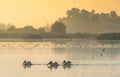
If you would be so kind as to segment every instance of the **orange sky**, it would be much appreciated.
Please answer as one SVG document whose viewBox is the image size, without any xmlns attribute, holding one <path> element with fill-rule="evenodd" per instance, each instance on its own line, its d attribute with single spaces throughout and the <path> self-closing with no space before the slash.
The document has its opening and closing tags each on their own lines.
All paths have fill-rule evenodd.
<svg viewBox="0 0 120 77">
<path fill-rule="evenodd" d="M 73 8 L 71 7 L 76 7 L 81 9 L 85 9 L 91 11 L 93 9 L 97 12 L 110 12 L 112 10 L 116 10 L 116 11 L 120 16 L 120 0 L 0 0 L 0 22 L 3 23 L 7 24 L 9 23 L 14 24 L 18 27 L 22 27 L 26 25 L 32 25 L 37 28 L 40 26 L 46 26 L 47 23 L 50 24 L 54 22 L 54 21 L 60 17 L 61 17 L 65 16 L 66 12 L 66 10 Z"/>
</svg>

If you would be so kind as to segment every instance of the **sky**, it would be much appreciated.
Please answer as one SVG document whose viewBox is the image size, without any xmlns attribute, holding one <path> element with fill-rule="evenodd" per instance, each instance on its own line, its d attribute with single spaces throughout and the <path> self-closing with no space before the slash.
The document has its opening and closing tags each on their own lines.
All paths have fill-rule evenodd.
<svg viewBox="0 0 120 77">
<path fill-rule="evenodd" d="M 85 9 L 89 11 L 94 10 L 99 13 L 103 12 L 106 13 L 111 12 L 109 11 L 114 10 L 116 11 L 119 16 L 120 14 L 120 0 L 0 0 L 0 23 L 10 24 L 14 24 L 17 27 L 22 27 L 27 25 L 31 25 L 35 27 L 35 28 L 39 28 L 40 26 L 44 26 L 49 25 L 53 23 L 59 18 L 62 17 L 66 16 L 66 10 L 69 10 L 74 7 L 81 9 Z"/>
</svg>

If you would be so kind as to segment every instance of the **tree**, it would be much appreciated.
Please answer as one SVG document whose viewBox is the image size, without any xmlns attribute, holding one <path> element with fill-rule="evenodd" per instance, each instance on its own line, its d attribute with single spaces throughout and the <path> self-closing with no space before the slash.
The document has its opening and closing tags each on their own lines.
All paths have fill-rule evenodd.
<svg viewBox="0 0 120 77">
<path fill-rule="evenodd" d="M 11 31 L 16 30 L 15 25 L 11 24 L 8 24 L 7 27 L 7 31 Z"/>
<path fill-rule="evenodd" d="M 89 19 L 90 15 L 91 15 L 90 12 L 86 11 L 88 10 L 82 9 L 80 14 L 83 20 L 84 18 L 85 21 Z"/>
<path fill-rule="evenodd" d="M 0 24 L 0 31 L 5 31 L 5 24 L 1 23 Z"/>
<path fill-rule="evenodd" d="M 40 27 L 38 30 L 40 33 L 45 33 L 45 28 Z"/>
<path fill-rule="evenodd" d="M 28 31 L 36 31 L 36 29 L 30 25 L 28 25 L 24 27 L 23 30 Z"/>
<path fill-rule="evenodd" d="M 80 11 L 79 8 L 72 8 L 71 10 L 67 10 L 66 14 L 69 16 L 67 17 L 71 17 L 79 15 Z"/>
<path fill-rule="evenodd" d="M 117 17 L 117 13 L 115 11 L 111 11 L 110 14 L 110 15 L 112 18 L 116 18 Z"/>
<path fill-rule="evenodd" d="M 93 10 L 92 9 L 91 14 L 95 14 L 95 10 Z"/>
<path fill-rule="evenodd" d="M 93 10 L 90 12 L 84 9 L 81 9 L 81 10 L 78 8 L 73 8 L 69 10 L 67 10 L 66 14 L 67 16 L 60 19 L 59 20 L 63 22 L 64 22 L 64 25 L 65 23 L 67 29 L 66 30 L 67 33 L 74 33 L 79 32 L 83 33 L 85 32 L 90 33 L 94 33 L 109 32 L 120 32 L 119 30 L 120 28 L 120 15 L 119 17 L 115 11 L 111 11 L 110 13 L 96 13 L 95 10 Z M 109 30 L 108 28 L 109 26 Z"/>
<path fill-rule="evenodd" d="M 52 24 L 51 28 L 51 32 L 54 33 L 66 33 L 66 28 L 65 24 L 59 21 L 57 21 L 53 24 Z"/>
</svg>

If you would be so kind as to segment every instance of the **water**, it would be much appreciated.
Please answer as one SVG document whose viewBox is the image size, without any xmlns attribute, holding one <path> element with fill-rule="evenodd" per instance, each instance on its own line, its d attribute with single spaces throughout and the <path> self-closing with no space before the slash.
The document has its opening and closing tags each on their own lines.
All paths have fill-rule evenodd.
<svg viewBox="0 0 120 77">
<path fill-rule="evenodd" d="M 85 40 L 75 39 L 71 41 L 67 39 L 56 39 L 37 40 L 30 42 L 31 40 L 26 41 L 25 39 L 23 42 L 17 40 L 1 39 L 0 46 L 0 77 L 120 77 L 120 53 L 120 45 L 119 41 L 102 41 Z M 67 68 L 65 69 L 61 66 L 60 66 L 56 69 L 50 69 L 45 65 L 34 65 L 29 68 L 26 68 L 26 69 L 22 66 L 22 62 L 25 60 L 30 60 L 32 63 L 37 64 L 46 64 L 50 61 L 56 61 L 60 64 L 61 64 L 63 60 L 68 60 L 72 61 L 73 66 L 72 64 L 71 68 Z"/>
</svg>

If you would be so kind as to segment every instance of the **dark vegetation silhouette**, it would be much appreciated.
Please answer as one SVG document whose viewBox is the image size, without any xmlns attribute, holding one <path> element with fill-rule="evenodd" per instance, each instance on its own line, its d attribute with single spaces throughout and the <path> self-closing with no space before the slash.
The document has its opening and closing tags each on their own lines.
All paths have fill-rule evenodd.
<svg viewBox="0 0 120 77">
<path fill-rule="evenodd" d="M 49 27 L 48 26 L 44 27 L 41 27 L 37 29 L 35 28 L 31 25 L 24 26 L 23 28 L 16 28 L 16 26 L 12 24 L 8 24 L 7 27 L 5 24 L 1 23 L 0 24 L 0 38 L 31 38 L 33 39 L 38 38 L 36 39 L 45 38 L 80 38 L 89 39 L 106 40 L 119 40 L 120 38 L 120 18 L 115 11 L 110 11 L 110 13 L 96 13 L 95 10 L 90 11 L 90 12 L 84 9 L 75 8 L 71 8 L 71 9 L 66 11 L 66 16 L 62 18 L 60 18 L 56 21 Z"/>
<path fill-rule="evenodd" d="M 68 16 L 58 19 L 65 24 L 67 29 L 67 32 L 70 33 L 70 32 L 75 33 L 79 32 L 80 33 L 109 33 L 116 32 L 120 32 L 120 15 L 119 17 L 115 11 L 111 11 L 110 13 L 97 13 L 93 10 L 90 12 L 84 9 L 81 10 L 77 8 L 72 8 L 71 10 L 67 10 L 66 15 Z"/>
<path fill-rule="evenodd" d="M 54 33 L 66 33 L 66 25 L 63 23 L 59 21 L 57 21 L 53 24 L 52 24 L 51 28 L 51 32 Z"/>
<path fill-rule="evenodd" d="M 120 33 L 103 33 L 105 34 L 101 34 L 95 39 L 100 40 L 120 40 Z"/>
</svg>

